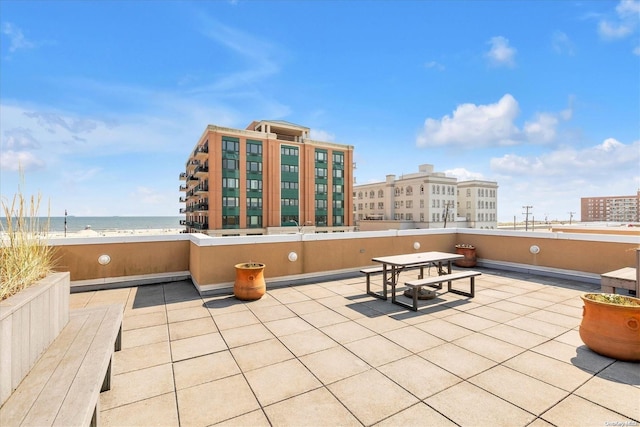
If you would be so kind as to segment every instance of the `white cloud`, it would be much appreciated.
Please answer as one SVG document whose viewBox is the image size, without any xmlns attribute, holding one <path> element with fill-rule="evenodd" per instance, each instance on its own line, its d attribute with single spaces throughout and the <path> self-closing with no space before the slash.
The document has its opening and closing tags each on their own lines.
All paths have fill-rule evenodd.
<svg viewBox="0 0 640 427">
<path fill-rule="evenodd" d="M 491 46 L 489 50 L 485 55 L 489 60 L 490 64 L 494 66 L 500 66 L 515 67 L 515 57 L 517 50 L 509 45 L 509 40 L 502 36 L 491 37 L 489 43 Z"/>
<path fill-rule="evenodd" d="M 640 0 L 621 0 L 618 4 L 615 9 L 616 14 L 615 18 L 607 19 L 601 19 L 598 24 L 598 32 L 601 37 L 605 39 L 612 40 L 624 38 L 631 35 L 636 32 L 640 16 Z"/>
<path fill-rule="evenodd" d="M 9 52 L 14 52 L 21 49 L 30 49 L 36 47 L 35 43 L 27 39 L 24 35 L 21 29 L 9 22 L 4 22 L 2 25 L 2 33 L 8 37 L 10 41 Z"/>
<path fill-rule="evenodd" d="M 0 152 L 0 169 L 16 172 L 21 170 L 26 172 L 41 169 L 45 166 L 44 161 L 33 154 L 32 152 L 25 151 L 4 150 Z"/>
<path fill-rule="evenodd" d="M 575 55 L 575 46 L 566 33 L 559 31 L 555 31 L 552 36 L 552 46 L 555 51 L 560 54 L 565 54 L 571 56 Z"/>
<path fill-rule="evenodd" d="M 439 71 L 443 71 L 445 70 L 445 66 L 435 61 L 430 61 L 425 64 L 425 68 L 430 69 L 435 69 Z"/>
<path fill-rule="evenodd" d="M 485 179 L 482 173 L 474 172 L 468 170 L 464 168 L 455 168 L 449 169 L 444 171 L 445 175 L 449 177 L 453 177 L 458 179 L 458 181 L 481 180 Z"/>
<path fill-rule="evenodd" d="M 140 201 L 146 204 L 159 204 L 165 202 L 166 198 L 165 194 L 159 192 L 151 188 L 143 186 L 139 186 L 135 188 L 135 192 L 131 194 L 132 198 Z"/>
<path fill-rule="evenodd" d="M 614 175 L 623 171 L 630 173 L 637 173 L 637 166 L 640 162 L 640 141 L 636 141 L 630 144 L 624 144 L 612 138 L 608 138 L 601 144 L 580 150 L 568 147 L 562 148 L 534 157 L 528 157 L 511 154 L 507 154 L 502 157 L 491 159 L 490 164 L 492 171 L 499 174 L 524 176 L 583 177 L 590 180 L 597 175 Z"/>
<path fill-rule="evenodd" d="M 438 120 L 429 118 L 425 120 L 423 132 L 417 138 L 417 146 L 435 146 L 452 144 L 457 145 L 477 146 L 500 145 L 514 145 L 519 132 L 513 122 L 519 113 L 518 102 L 509 94 L 505 94 L 497 103 L 484 105 L 466 104 L 459 105 L 451 116 L 447 115 Z"/>
<path fill-rule="evenodd" d="M 465 146 L 471 148 L 489 146 L 508 146 L 526 142 L 536 144 L 553 142 L 557 136 L 557 128 L 561 120 L 569 120 L 572 116 L 572 98 L 570 98 L 570 107 L 558 113 L 541 112 L 536 114 L 534 119 L 525 122 L 522 130 L 514 123 L 521 110 L 517 101 L 511 94 L 506 94 L 496 103 L 483 105 L 469 104 L 458 105 L 451 116 L 446 115 L 440 119 L 426 118 L 422 132 L 418 135 L 416 143 L 419 147 L 451 145 Z"/>
<path fill-rule="evenodd" d="M 638 46 L 634 48 L 632 52 L 633 52 L 633 54 L 640 56 L 640 46 Z"/>
<path fill-rule="evenodd" d="M 329 132 L 319 129 L 311 129 L 310 132 L 310 137 L 312 140 L 328 142 L 333 142 L 335 139 L 335 135 Z"/>
</svg>

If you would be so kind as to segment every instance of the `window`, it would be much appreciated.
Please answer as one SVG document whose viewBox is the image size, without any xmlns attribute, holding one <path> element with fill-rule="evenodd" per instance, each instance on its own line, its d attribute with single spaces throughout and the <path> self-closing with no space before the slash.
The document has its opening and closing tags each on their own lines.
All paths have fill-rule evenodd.
<svg viewBox="0 0 640 427">
<path fill-rule="evenodd" d="M 400 188 L 395 188 L 395 196 L 400 196 L 401 193 Z"/>
<path fill-rule="evenodd" d="M 316 151 L 315 154 L 315 161 L 319 163 L 326 163 L 328 159 L 327 152 L 323 151 Z"/>
<path fill-rule="evenodd" d="M 358 199 L 362 199 L 363 198 L 363 194 L 362 192 L 358 192 Z"/>
<path fill-rule="evenodd" d="M 407 196 L 411 196 L 413 194 L 413 190 L 411 186 L 408 186 L 406 190 L 406 194 Z"/>
<path fill-rule="evenodd" d="M 261 227 L 262 225 L 262 216 L 256 215 L 249 215 L 251 216 L 247 216 L 247 226 L 252 228 L 257 227 Z"/>
<path fill-rule="evenodd" d="M 226 215 L 222 215 L 222 223 L 223 227 L 235 226 L 239 225 L 239 216 Z"/>
<path fill-rule="evenodd" d="M 374 209 L 374 202 L 371 202 L 369 205 L 369 209 L 372 210 Z"/>
<path fill-rule="evenodd" d="M 344 164 L 344 154 L 339 152 L 334 152 L 333 155 L 333 163 L 336 164 Z"/>
<path fill-rule="evenodd" d="M 315 184 L 315 193 L 318 194 L 327 194 L 328 190 L 328 185 L 326 184 Z"/>
<path fill-rule="evenodd" d="M 378 208 L 379 210 L 383 210 L 384 208 L 384 203 L 382 202 L 378 202 Z"/>
<path fill-rule="evenodd" d="M 375 197 L 375 193 L 372 189 L 372 191 L 370 191 L 369 196 L 370 198 L 374 198 Z"/>
<path fill-rule="evenodd" d="M 325 168 L 315 168 L 315 177 L 321 179 L 326 179 L 328 175 L 327 173 L 327 169 Z"/>
<path fill-rule="evenodd" d="M 238 197 L 234 197 L 224 196 L 223 199 L 223 206 L 226 207 L 238 207 L 239 205 L 239 199 Z"/>
<path fill-rule="evenodd" d="M 343 170 L 341 169 L 333 169 L 333 177 L 336 178 L 343 178 Z"/>
<path fill-rule="evenodd" d="M 282 164 L 281 167 L 281 171 L 284 172 L 294 173 L 298 173 L 299 168 L 298 165 L 292 165 Z"/>
<path fill-rule="evenodd" d="M 253 179 L 249 179 L 248 181 L 247 179 L 247 191 L 262 191 L 262 180 Z"/>
<path fill-rule="evenodd" d="M 378 193 L 378 198 L 383 198 L 384 196 L 384 192 L 383 190 L 379 190 Z"/>
<path fill-rule="evenodd" d="M 470 197 L 471 195 L 471 189 L 467 189 L 466 194 L 467 197 Z"/>
<path fill-rule="evenodd" d="M 222 187 L 225 188 L 239 188 L 239 179 L 235 178 L 223 178 L 222 181 Z"/>
<path fill-rule="evenodd" d="M 420 194 L 423 195 L 424 193 L 424 185 L 421 185 L 420 188 Z"/>
<path fill-rule="evenodd" d="M 281 155 L 288 156 L 299 156 L 299 151 L 297 147 L 293 147 L 283 146 L 281 148 Z"/>
<path fill-rule="evenodd" d="M 254 173 L 261 173 L 262 171 L 262 162 L 251 161 L 247 161 L 247 172 Z"/>
<path fill-rule="evenodd" d="M 334 184 L 333 187 L 333 193 L 341 194 L 343 191 L 343 186 L 338 184 Z"/>
<path fill-rule="evenodd" d="M 247 154 L 252 155 L 261 155 L 262 153 L 262 145 L 261 143 L 253 142 L 247 142 Z"/>
<path fill-rule="evenodd" d="M 261 209 L 262 207 L 262 198 L 260 197 L 248 197 L 247 200 L 247 208 L 254 209 Z"/>
<path fill-rule="evenodd" d="M 239 152 L 239 141 L 236 139 L 227 138 L 223 137 L 222 140 L 222 149 L 223 151 L 232 152 Z"/>
<path fill-rule="evenodd" d="M 223 165 L 222 164 L 223 169 L 228 170 L 238 170 L 239 168 L 239 160 L 235 159 L 222 159 Z"/>
<path fill-rule="evenodd" d="M 413 202 L 412 200 L 408 200 L 406 203 L 406 208 L 412 208 L 413 206 Z"/>
<path fill-rule="evenodd" d="M 319 210 L 326 210 L 328 207 L 328 201 L 323 199 L 316 199 L 315 202 L 315 208 Z"/>
<path fill-rule="evenodd" d="M 281 189 L 290 189 L 295 190 L 299 189 L 299 183 L 297 182 L 282 181 L 281 184 Z"/>
<path fill-rule="evenodd" d="M 299 204 L 299 200 L 296 198 L 282 198 L 281 201 L 281 206 L 298 206 Z"/>
<path fill-rule="evenodd" d="M 333 220 L 334 225 L 338 226 L 343 224 L 343 216 L 335 216 L 334 215 Z"/>
<path fill-rule="evenodd" d="M 342 209 L 343 207 L 343 201 L 341 200 L 333 200 L 332 204 L 334 209 Z"/>
</svg>

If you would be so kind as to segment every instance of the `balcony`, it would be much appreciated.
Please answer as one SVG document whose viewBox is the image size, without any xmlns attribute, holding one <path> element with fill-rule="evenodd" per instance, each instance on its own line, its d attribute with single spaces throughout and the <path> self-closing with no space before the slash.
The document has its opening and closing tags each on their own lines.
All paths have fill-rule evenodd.
<svg viewBox="0 0 640 427">
<path fill-rule="evenodd" d="M 198 186 L 194 188 L 194 194 L 200 195 L 207 194 L 209 190 L 207 186 L 202 185 L 198 185 Z"/>
<path fill-rule="evenodd" d="M 208 146 L 198 146 L 194 151 L 194 155 L 195 159 L 199 160 L 203 160 L 207 158 L 208 156 Z"/>
<path fill-rule="evenodd" d="M 194 175 L 189 175 L 187 179 L 187 183 L 192 185 L 200 180 Z"/>
<path fill-rule="evenodd" d="M 193 207 L 193 211 L 196 212 L 208 211 L 209 208 L 208 203 L 202 202 L 204 203 L 199 203 L 194 205 Z"/>
<path fill-rule="evenodd" d="M 180 185 L 179 190 L 180 191 L 187 191 L 187 187 L 184 185 Z"/>
<path fill-rule="evenodd" d="M 181 174 L 180 172 L 179 179 L 182 180 L 186 180 L 187 176 L 187 173 L 186 172 L 182 172 Z"/>
<path fill-rule="evenodd" d="M 185 197 L 180 197 L 179 199 L 179 203 L 185 203 L 187 200 L 187 198 Z"/>
<path fill-rule="evenodd" d="M 194 229 L 199 230 L 207 230 L 208 228 L 208 222 L 204 221 L 206 222 L 194 222 L 192 226 Z"/>
<path fill-rule="evenodd" d="M 199 178 L 206 177 L 208 174 L 209 170 L 208 166 L 200 165 L 196 167 L 194 171 L 194 175 Z"/>
<path fill-rule="evenodd" d="M 162 419 L 165 424 L 373 425 L 384 422 L 393 425 L 527 425 L 531 423 L 559 425 L 605 425 L 613 420 L 637 421 L 638 366 L 595 355 L 581 343 L 577 330 L 582 316 L 581 293 L 599 290 L 599 273 L 635 264 L 637 235 L 624 236 L 450 229 L 446 230 L 401 230 L 377 232 L 213 238 L 194 234 L 144 237 L 148 251 L 133 251 L 127 246 L 140 244 L 141 237 L 103 237 L 101 242 L 67 243 L 62 238 L 53 240 L 63 264 L 71 271 L 72 287 L 115 283 L 112 289 L 71 294 L 73 308 L 115 302 L 124 304 L 123 350 L 113 356 L 117 372 L 101 406 L 102 416 L 115 425 L 132 424 L 132 412 L 144 420 Z M 371 257 L 416 251 L 417 242 L 421 251 L 451 251 L 456 243 L 471 243 L 478 248 L 480 275 L 473 300 L 447 292 L 422 303 L 416 313 L 366 295 L 364 279 L 357 269 L 372 264 Z M 230 295 L 235 263 L 250 260 L 267 263 L 267 294 L 259 301 L 241 303 Z M 109 253 L 112 259 L 106 279 L 104 265 L 76 261 L 98 244 L 97 253 Z M 155 284 L 121 288 L 130 279 L 134 283 L 142 278 L 155 279 Z M 376 291 L 381 287 L 381 276 L 372 277 Z M 404 271 L 400 281 L 409 280 L 414 272 Z M 216 406 L 217 411 L 202 411 L 204 405 Z M 192 280 L 172 279 L 180 274 L 190 276 Z M 301 410 L 322 405 L 323 411 Z M 230 404 L 228 394 L 239 397 Z M 299 257 L 290 262 L 291 251 Z"/>
</svg>

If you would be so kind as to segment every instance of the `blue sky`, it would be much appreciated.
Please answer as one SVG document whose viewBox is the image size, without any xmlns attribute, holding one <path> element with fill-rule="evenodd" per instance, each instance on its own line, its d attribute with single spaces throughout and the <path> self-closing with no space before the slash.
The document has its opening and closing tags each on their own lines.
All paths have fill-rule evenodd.
<svg viewBox="0 0 640 427">
<path fill-rule="evenodd" d="M 253 120 L 280 119 L 311 127 L 313 138 L 354 145 L 357 183 L 383 181 L 386 175 L 417 172 L 419 164 L 428 163 L 452 176 L 498 181 L 498 217 L 500 221 L 524 220 L 522 205 L 532 205 L 535 219 L 568 219 L 571 211 L 579 217 L 580 197 L 635 194 L 640 185 L 640 1 L 242 1 L 0 1 L 0 192 L 5 200 L 12 197 L 21 181 L 18 165 L 24 170 L 23 193 L 41 195 L 52 216 L 70 215 L 178 215 L 179 177 L 189 153 L 208 124 L 244 128 Z"/>
</svg>

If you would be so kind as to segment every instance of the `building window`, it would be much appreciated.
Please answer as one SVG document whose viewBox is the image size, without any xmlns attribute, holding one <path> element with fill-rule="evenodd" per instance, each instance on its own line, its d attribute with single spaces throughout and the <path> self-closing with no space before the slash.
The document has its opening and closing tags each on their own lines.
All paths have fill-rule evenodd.
<svg viewBox="0 0 640 427">
<path fill-rule="evenodd" d="M 342 209 L 343 207 L 343 201 L 341 200 L 333 200 L 332 203 L 334 209 Z"/>
<path fill-rule="evenodd" d="M 406 194 L 407 196 L 411 196 L 413 194 L 413 190 L 411 186 L 408 186 L 406 190 Z"/>
<path fill-rule="evenodd" d="M 341 194 L 343 191 L 343 186 L 338 184 L 334 184 L 333 187 L 333 192 L 337 194 Z"/>
<path fill-rule="evenodd" d="M 283 172 L 294 173 L 298 173 L 299 169 L 298 165 L 294 165 L 282 164 L 281 167 L 281 171 Z"/>
<path fill-rule="evenodd" d="M 222 218 L 222 223 L 223 227 L 237 227 L 239 224 L 239 216 L 227 215 L 223 215 Z"/>
<path fill-rule="evenodd" d="M 299 183 L 297 182 L 282 181 L 281 184 L 281 189 L 282 189 L 289 190 L 287 189 L 295 190 L 299 189 Z"/>
<path fill-rule="evenodd" d="M 328 185 L 326 184 L 315 184 L 315 193 L 318 194 L 327 194 L 328 192 Z"/>
<path fill-rule="evenodd" d="M 333 216 L 333 224 L 337 226 L 342 225 L 343 223 L 343 216 Z"/>
<path fill-rule="evenodd" d="M 247 182 L 247 191 L 257 191 L 261 192 L 262 190 L 262 180 L 254 179 L 248 179 Z"/>
<path fill-rule="evenodd" d="M 251 228 L 257 228 L 262 227 L 262 216 L 258 215 L 249 215 L 251 216 L 247 216 L 247 226 Z"/>
<path fill-rule="evenodd" d="M 222 181 L 222 187 L 225 188 L 231 189 L 235 189 L 239 188 L 239 179 L 235 178 L 223 178 Z"/>
<path fill-rule="evenodd" d="M 315 168 L 315 177 L 319 179 L 327 179 L 328 174 L 326 168 Z"/>
<path fill-rule="evenodd" d="M 299 206 L 299 200 L 296 198 L 281 198 L 281 206 Z"/>
<path fill-rule="evenodd" d="M 262 144 L 257 142 L 247 142 L 247 154 L 250 155 L 262 155 Z"/>
<path fill-rule="evenodd" d="M 228 152 L 239 152 L 239 142 L 238 140 L 234 138 L 234 139 L 223 137 L 222 140 L 222 150 Z"/>
<path fill-rule="evenodd" d="M 295 156 L 295 157 L 299 156 L 299 149 L 296 147 L 282 146 L 281 149 L 281 155 L 286 156 Z"/>
<path fill-rule="evenodd" d="M 222 159 L 222 165 L 223 169 L 228 170 L 238 170 L 239 168 L 239 160 L 235 159 L 231 159 L 225 158 L 226 159 Z"/>
<path fill-rule="evenodd" d="M 226 207 L 238 207 L 239 205 L 239 198 L 237 197 L 224 196 L 223 199 L 223 206 Z"/>
<path fill-rule="evenodd" d="M 327 152 L 325 151 L 315 151 L 315 161 L 318 163 L 326 163 L 328 158 Z"/>
<path fill-rule="evenodd" d="M 261 173 L 262 171 L 262 162 L 251 161 L 247 161 L 247 172 L 250 173 Z"/>
<path fill-rule="evenodd" d="M 336 178 L 343 178 L 343 170 L 341 169 L 333 169 L 333 177 Z"/>
<path fill-rule="evenodd" d="M 371 192 L 370 190 L 369 196 L 370 198 L 374 198 L 375 194 L 376 193 L 372 190 Z"/>
<path fill-rule="evenodd" d="M 384 192 L 383 190 L 379 190 L 378 193 L 378 198 L 383 198 L 384 196 Z"/>
<path fill-rule="evenodd" d="M 260 197 L 248 197 L 246 200 L 248 209 L 261 209 L 262 207 L 262 198 Z"/>
<path fill-rule="evenodd" d="M 339 152 L 334 152 L 333 155 L 333 163 L 336 164 L 340 164 L 340 165 L 344 164 L 344 154 Z"/>
<path fill-rule="evenodd" d="M 328 207 L 328 201 L 324 199 L 316 199 L 315 202 L 315 208 L 318 210 L 326 210 Z"/>
</svg>

